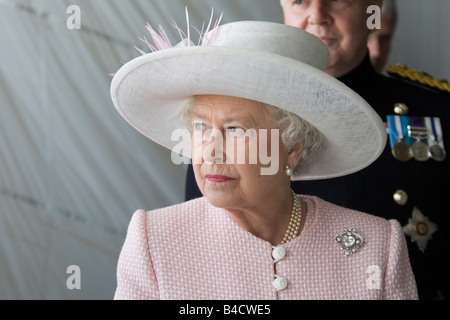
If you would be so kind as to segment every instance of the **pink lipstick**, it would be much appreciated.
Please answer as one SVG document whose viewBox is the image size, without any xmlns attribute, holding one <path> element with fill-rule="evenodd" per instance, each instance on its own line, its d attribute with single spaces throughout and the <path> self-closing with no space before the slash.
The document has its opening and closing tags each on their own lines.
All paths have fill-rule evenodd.
<svg viewBox="0 0 450 320">
<path fill-rule="evenodd" d="M 206 179 L 210 182 L 215 183 L 223 183 L 231 181 L 236 179 L 231 178 L 227 176 L 217 175 L 208 175 L 210 174 L 206 175 Z"/>
</svg>

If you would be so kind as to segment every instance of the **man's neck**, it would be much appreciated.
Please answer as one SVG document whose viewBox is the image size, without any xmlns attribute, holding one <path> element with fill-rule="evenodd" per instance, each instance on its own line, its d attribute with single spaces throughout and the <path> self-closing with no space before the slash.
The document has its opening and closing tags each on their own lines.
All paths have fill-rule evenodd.
<svg viewBox="0 0 450 320">
<path fill-rule="evenodd" d="M 363 61 L 365 58 L 367 54 L 367 50 L 363 52 L 361 52 L 361 53 L 358 57 L 349 62 L 345 63 L 337 63 L 332 66 L 327 67 L 325 71 L 328 74 L 336 78 L 339 78 L 349 73 L 359 66 Z"/>
</svg>

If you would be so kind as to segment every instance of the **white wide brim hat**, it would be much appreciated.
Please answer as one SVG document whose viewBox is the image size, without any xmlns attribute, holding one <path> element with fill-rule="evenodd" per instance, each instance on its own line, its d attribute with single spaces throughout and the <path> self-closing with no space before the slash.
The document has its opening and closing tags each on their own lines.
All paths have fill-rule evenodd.
<svg viewBox="0 0 450 320">
<path fill-rule="evenodd" d="M 184 40 L 177 46 L 143 55 L 125 64 L 114 76 L 111 86 L 112 101 L 123 118 L 146 137 L 172 150 L 180 141 L 171 141 L 172 132 L 182 127 L 179 113 L 191 96 L 205 94 L 226 95 L 254 100 L 284 109 L 298 115 L 319 130 L 324 138 L 323 148 L 309 160 L 298 175 L 292 176 L 291 180 L 311 180 L 331 178 L 350 174 L 365 168 L 378 158 L 386 145 L 386 129 L 380 118 L 365 100 L 338 80 L 324 72 L 328 62 L 328 49 L 320 39 L 298 28 L 270 22 L 245 21 L 224 24 L 203 35 L 203 45 L 193 45 L 191 41 Z M 190 158 L 190 151 L 183 155 Z"/>
</svg>

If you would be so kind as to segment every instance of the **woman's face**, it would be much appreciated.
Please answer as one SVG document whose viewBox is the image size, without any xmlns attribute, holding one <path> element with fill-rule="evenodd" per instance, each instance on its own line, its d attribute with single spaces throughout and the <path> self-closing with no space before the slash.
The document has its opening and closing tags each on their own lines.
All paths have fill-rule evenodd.
<svg viewBox="0 0 450 320">
<path fill-rule="evenodd" d="M 262 104 L 252 100 L 227 96 L 211 95 L 201 95 L 196 97 L 191 119 L 193 132 L 192 146 L 193 166 L 197 183 L 202 193 L 213 206 L 227 209 L 251 207 L 256 205 L 273 193 L 273 188 L 289 188 L 289 178 L 284 174 L 286 164 L 294 168 L 297 164 L 281 141 L 276 129 Z M 269 173 L 264 171 L 271 166 L 276 168 Z M 271 163 L 267 163 L 267 155 L 270 155 Z"/>
</svg>

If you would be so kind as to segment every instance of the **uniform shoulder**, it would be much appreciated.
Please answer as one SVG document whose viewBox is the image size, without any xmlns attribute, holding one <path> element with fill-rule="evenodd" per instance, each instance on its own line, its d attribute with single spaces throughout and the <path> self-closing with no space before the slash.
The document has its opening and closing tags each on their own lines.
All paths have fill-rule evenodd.
<svg viewBox="0 0 450 320">
<path fill-rule="evenodd" d="M 414 69 L 409 67 L 405 64 L 391 64 L 386 67 L 386 71 L 388 75 L 392 77 L 408 84 L 438 93 L 450 95 L 450 83 L 445 79 L 440 80 L 436 78 L 425 72 L 420 72 Z"/>
</svg>

